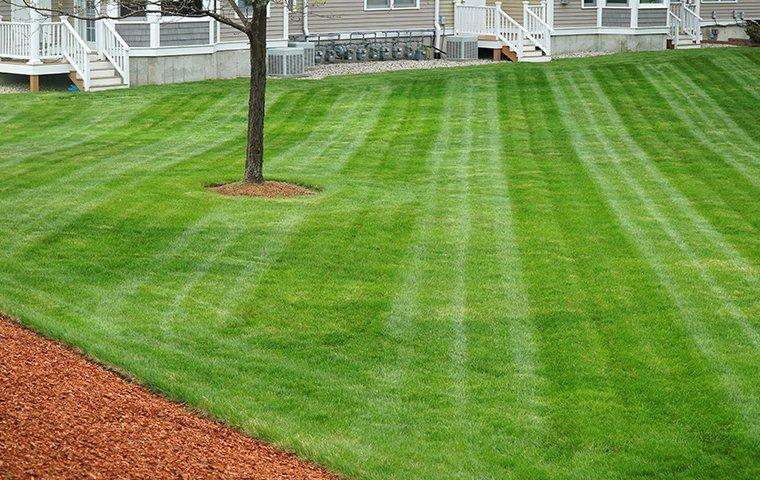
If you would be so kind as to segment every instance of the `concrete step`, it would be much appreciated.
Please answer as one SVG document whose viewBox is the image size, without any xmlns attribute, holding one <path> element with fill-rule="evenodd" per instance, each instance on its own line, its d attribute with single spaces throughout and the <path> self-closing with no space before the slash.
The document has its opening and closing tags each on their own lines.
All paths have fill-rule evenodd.
<svg viewBox="0 0 760 480">
<path fill-rule="evenodd" d="M 91 85 L 90 92 L 94 92 L 119 89 L 124 89 L 129 88 L 125 85 L 121 84 L 117 85 L 111 86 L 92 86 Z"/>
<path fill-rule="evenodd" d="M 542 55 L 540 56 L 524 56 L 518 60 L 521 62 L 532 63 L 539 63 L 550 62 L 551 60 L 551 56 L 546 55 Z"/>
<path fill-rule="evenodd" d="M 539 57 L 543 56 L 543 51 L 539 50 L 535 49 L 537 50 L 524 50 L 523 57 L 523 58 L 530 57 Z"/>
<path fill-rule="evenodd" d="M 90 84 L 91 89 L 95 87 L 112 87 L 119 86 L 123 85 L 121 78 L 116 76 L 110 76 L 112 77 L 92 78 Z"/>
</svg>

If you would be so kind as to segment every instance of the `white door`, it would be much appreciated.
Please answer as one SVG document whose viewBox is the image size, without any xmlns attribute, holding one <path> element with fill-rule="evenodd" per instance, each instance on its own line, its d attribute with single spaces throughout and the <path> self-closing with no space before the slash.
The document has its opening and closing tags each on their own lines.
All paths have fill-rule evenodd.
<svg viewBox="0 0 760 480">
<path fill-rule="evenodd" d="M 89 45 L 93 46 L 96 41 L 95 20 L 77 19 L 75 21 L 75 26 L 78 33 Z M 78 10 L 82 12 L 84 17 L 95 17 L 97 13 L 95 0 L 76 0 L 76 6 Z"/>
</svg>

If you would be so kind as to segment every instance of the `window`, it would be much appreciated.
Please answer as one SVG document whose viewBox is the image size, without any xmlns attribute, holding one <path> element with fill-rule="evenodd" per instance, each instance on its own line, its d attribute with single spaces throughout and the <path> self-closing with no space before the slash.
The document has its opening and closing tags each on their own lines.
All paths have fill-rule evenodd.
<svg viewBox="0 0 760 480">
<path fill-rule="evenodd" d="M 170 16 L 185 16 L 198 15 L 197 12 L 204 9 L 203 2 L 202 0 L 163 0 L 161 3 L 161 7 L 163 15 Z"/>
<path fill-rule="evenodd" d="M 132 1 L 120 3 L 120 8 L 119 15 L 123 17 L 144 17 L 146 13 L 146 8 L 147 0 L 141 0 L 137 1 L 133 0 Z"/>
<path fill-rule="evenodd" d="M 585 8 L 592 8 L 597 6 L 597 4 L 596 0 L 582 0 L 582 6 Z"/>
<path fill-rule="evenodd" d="M 365 9 L 391 9 L 391 0 L 366 0 Z"/>
<path fill-rule="evenodd" d="M 384 10 L 407 9 L 414 9 L 419 8 L 419 0 L 365 0 L 365 10 Z"/>
<path fill-rule="evenodd" d="M 606 3 L 609 6 L 628 6 L 628 0 L 607 0 Z"/>
<path fill-rule="evenodd" d="M 247 18 L 252 16 L 252 0 L 237 0 L 237 5 Z M 267 18 L 269 18 L 271 14 L 270 9 L 271 5 L 271 1 L 267 3 Z"/>
</svg>

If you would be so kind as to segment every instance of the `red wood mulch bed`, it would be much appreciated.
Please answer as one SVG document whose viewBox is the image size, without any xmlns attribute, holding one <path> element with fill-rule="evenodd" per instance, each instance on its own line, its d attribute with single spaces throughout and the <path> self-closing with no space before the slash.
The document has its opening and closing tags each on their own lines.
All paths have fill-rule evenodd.
<svg viewBox="0 0 760 480">
<path fill-rule="evenodd" d="M 199 418 L 180 406 L 155 395 L 88 360 L 71 349 L 44 338 L 0 316 L 0 478 L 224 478 L 247 479 L 337 479 L 333 475 L 320 468 L 208 419 Z"/>
</svg>

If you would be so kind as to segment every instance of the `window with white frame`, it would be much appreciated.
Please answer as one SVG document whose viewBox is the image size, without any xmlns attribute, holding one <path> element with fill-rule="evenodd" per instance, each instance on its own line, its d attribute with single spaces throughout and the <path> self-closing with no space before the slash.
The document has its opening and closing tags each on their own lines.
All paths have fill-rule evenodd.
<svg viewBox="0 0 760 480">
<path fill-rule="evenodd" d="M 238 6 L 241 10 L 247 17 L 251 17 L 252 13 L 252 0 L 237 0 L 236 2 Z M 267 17 L 269 18 L 271 14 L 270 7 L 271 9 L 271 1 L 267 5 Z"/>
<path fill-rule="evenodd" d="M 419 8 L 419 0 L 365 0 L 365 10 L 387 10 Z"/>
<path fill-rule="evenodd" d="M 628 6 L 628 0 L 606 0 L 606 5 L 608 6 L 617 7 L 621 7 Z"/>
<path fill-rule="evenodd" d="M 582 0 L 582 7 L 587 8 L 593 8 L 597 6 L 597 1 L 595 0 Z"/>
</svg>

